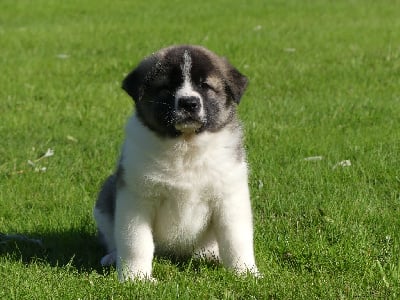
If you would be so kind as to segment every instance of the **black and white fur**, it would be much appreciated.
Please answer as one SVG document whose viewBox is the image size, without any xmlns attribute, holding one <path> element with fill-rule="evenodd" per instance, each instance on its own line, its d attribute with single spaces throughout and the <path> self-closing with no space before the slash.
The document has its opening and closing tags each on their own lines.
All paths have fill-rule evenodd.
<svg viewBox="0 0 400 300">
<path fill-rule="evenodd" d="M 247 85 L 247 79 L 223 58 L 200 46 L 173 46 L 161 50 L 143 60 L 123 81 L 123 89 L 135 100 L 136 111 L 126 126 L 126 138 L 116 173 L 108 178 L 103 186 L 94 209 L 94 214 L 100 234 L 106 245 L 108 253 L 101 261 L 104 266 L 116 262 L 119 280 L 152 279 L 152 260 L 155 253 L 179 256 L 194 255 L 216 259 L 240 274 L 250 273 L 258 275 L 253 252 L 253 227 L 248 185 L 248 170 L 242 143 L 242 132 L 240 124 L 236 117 L 236 108 Z"/>
</svg>

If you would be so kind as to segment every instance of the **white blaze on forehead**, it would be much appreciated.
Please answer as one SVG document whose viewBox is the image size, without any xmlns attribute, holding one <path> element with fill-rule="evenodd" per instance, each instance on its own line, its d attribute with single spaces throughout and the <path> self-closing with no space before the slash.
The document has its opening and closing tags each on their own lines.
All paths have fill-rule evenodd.
<svg viewBox="0 0 400 300">
<path fill-rule="evenodd" d="M 178 107 L 178 102 L 180 98 L 185 97 L 198 97 L 200 100 L 201 109 L 200 110 L 199 115 L 201 118 L 204 117 L 204 113 L 203 100 L 201 96 L 193 87 L 191 78 L 192 60 L 192 59 L 188 51 L 189 50 L 185 50 L 183 56 L 183 63 L 181 66 L 182 73 L 183 83 L 177 90 L 175 96 L 175 109 L 179 108 Z"/>
<path fill-rule="evenodd" d="M 191 81 L 190 73 L 191 71 L 192 65 L 192 61 L 191 57 L 188 52 L 189 51 L 185 50 L 183 55 L 184 63 L 182 67 L 181 68 L 183 73 L 183 77 L 184 81 Z"/>
<path fill-rule="evenodd" d="M 195 91 L 194 91 L 191 80 L 192 59 L 188 51 L 186 50 L 185 49 L 183 56 L 183 63 L 181 66 L 183 82 L 182 86 L 178 88 L 177 92 L 176 99 L 178 99 L 182 97 L 199 96 L 201 96 Z"/>
</svg>

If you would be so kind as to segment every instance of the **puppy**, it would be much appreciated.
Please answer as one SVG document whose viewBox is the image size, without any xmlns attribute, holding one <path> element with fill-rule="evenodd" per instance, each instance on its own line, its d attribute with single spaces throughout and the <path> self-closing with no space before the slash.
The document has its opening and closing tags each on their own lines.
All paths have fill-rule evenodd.
<svg viewBox="0 0 400 300">
<path fill-rule="evenodd" d="M 94 215 L 100 235 L 109 253 L 100 261 L 104 265 L 116 263 L 119 280 L 152 279 L 152 261 L 154 254 L 181 256 L 195 255 L 220 261 L 227 267 L 240 274 L 252 273 L 258 275 L 253 252 L 253 226 L 248 184 L 248 170 L 242 140 L 242 129 L 236 115 L 237 106 L 247 86 L 247 79 L 225 59 L 202 47 L 185 45 L 165 48 L 144 59 L 123 81 L 123 89 L 135 100 L 136 110 L 126 126 L 126 137 L 116 172 L 106 180 L 99 194 L 94 210 Z"/>
</svg>

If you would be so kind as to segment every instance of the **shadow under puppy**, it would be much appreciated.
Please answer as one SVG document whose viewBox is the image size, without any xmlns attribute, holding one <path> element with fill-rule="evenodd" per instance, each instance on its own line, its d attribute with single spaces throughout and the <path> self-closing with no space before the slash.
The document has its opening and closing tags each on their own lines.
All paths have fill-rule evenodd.
<svg viewBox="0 0 400 300">
<path fill-rule="evenodd" d="M 237 106 L 247 86 L 247 79 L 225 59 L 200 46 L 181 45 L 165 48 L 144 59 L 123 81 L 123 89 L 135 100 L 136 108 L 126 127 L 126 135 L 117 171 L 105 181 L 94 209 L 94 214 L 100 234 L 109 253 L 100 261 L 104 265 L 116 263 L 119 280 L 152 279 L 152 261 L 154 253 L 181 256 L 195 255 L 220 261 L 227 267 L 238 273 L 259 275 L 255 262 L 253 248 L 253 227 L 248 185 L 248 170 L 242 140 L 242 130 L 236 114 Z"/>
</svg>

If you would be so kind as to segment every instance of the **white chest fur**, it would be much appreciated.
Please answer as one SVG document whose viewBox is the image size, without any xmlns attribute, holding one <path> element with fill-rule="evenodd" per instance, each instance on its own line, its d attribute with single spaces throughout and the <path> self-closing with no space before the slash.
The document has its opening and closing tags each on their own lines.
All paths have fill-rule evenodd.
<svg viewBox="0 0 400 300">
<path fill-rule="evenodd" d="M 153 253 L 156 251 L 178 255 L 202 254 L 220 259 L 224 265 L 240 273 L 250 272 L 258 275 L 254 260 L 253 247 L 252 219 L 247 178 L 247 167 L 244 157 L 240 151 L 241 133 L 239 128 L 225 128 L 215 133 L 206 132 L 187 138 L 160 138 L 142 125 L 136 117 L 132 117 L 127 126 L 126 137 L 121 160 L 122 178 L 117 189 L 114 228 L 117 268 L 120 279 L 144 277 L 151 276 Z"/>
<path fill-rule="evenodd" d="M 185 201 L 181 199 L 175 199 L 167 198 L 162 200 L 156 211 L 153 228 L 153 234 L 156 245 L 157 252 L 166 252 L 173 253 L 177 255 L 188 255 L 194 252 L 207 231 L 211 216 L 211 209 L 207 202 L 197 201 Z"/>
<path fill-rule="evenodd" d="M 236 188 L 240 181 L 247 183 L 247 167 L 245 161 L 238 159 L 237 146 L 239 136 L 235 136 L 231 131 L 212 133 L 206 133 L 190 138 L 163 139 L 154 135 L 137 120 L 134 116 L 127 125 L 127 138 L 123 149 L 122 162 L 125 183 L 136 197 L 131 201 L 138 201 L 152 211 L 152 226 L 153 236 L 156 248 L 161 251 L 171 251 L 178 254 L 190 254 L 205 237 L 214 211 L 219 209 L 220 203 L 230 188 Z"/>
</svg>

